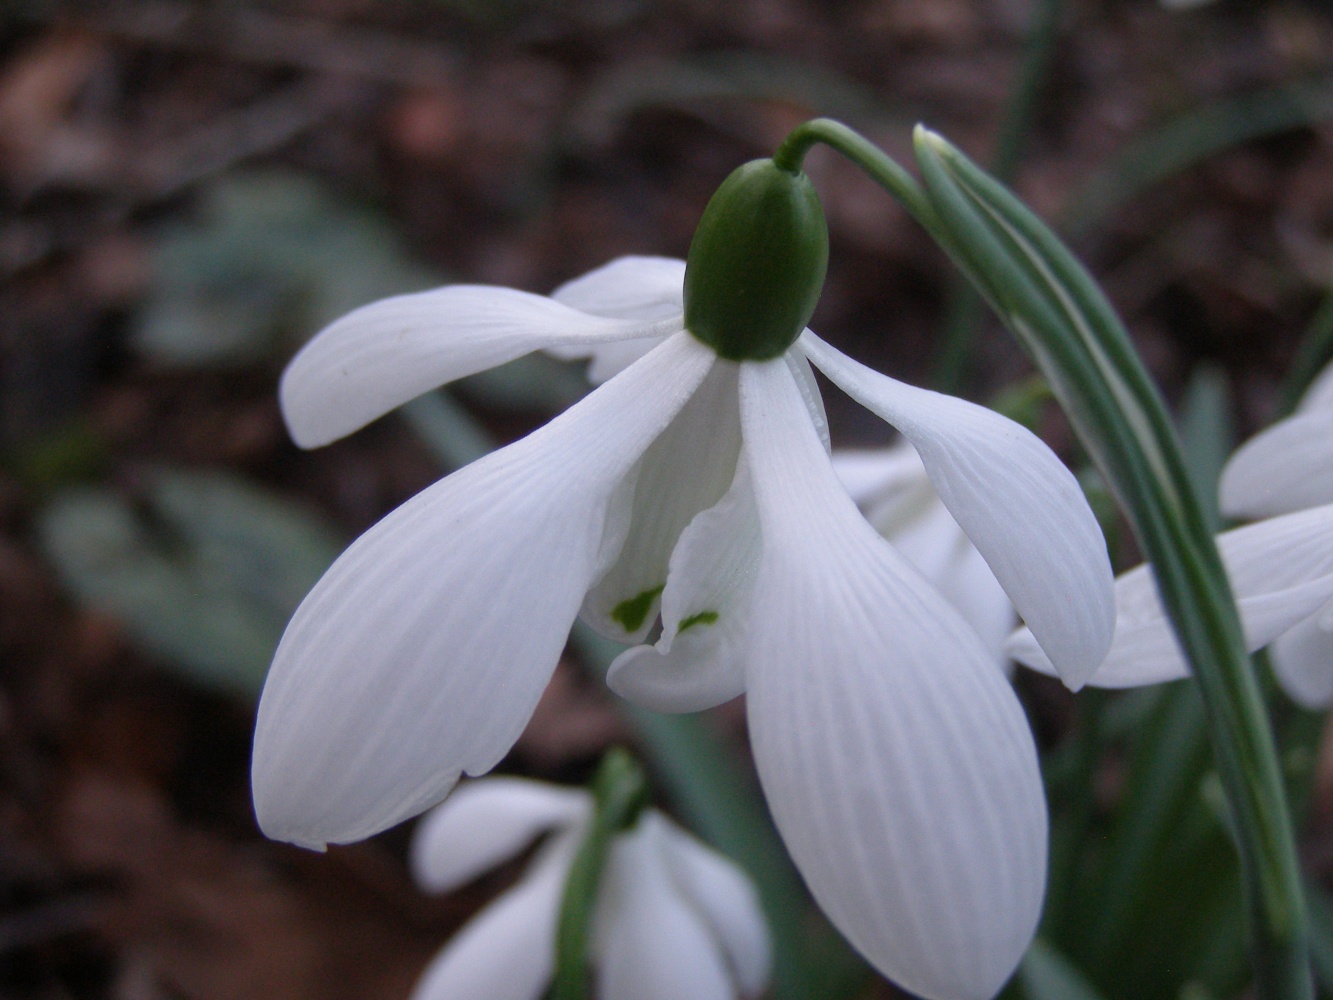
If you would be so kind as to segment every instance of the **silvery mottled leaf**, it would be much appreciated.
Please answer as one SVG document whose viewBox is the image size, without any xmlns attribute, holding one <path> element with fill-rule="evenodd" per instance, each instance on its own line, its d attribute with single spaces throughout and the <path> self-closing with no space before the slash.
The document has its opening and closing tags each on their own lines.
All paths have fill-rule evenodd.
<svg viewBox="0 0 1333 1000">
<path fill-rule="evenodd" d="M 57 497 L 39 516 L 39 534 L 43 546 L 77 600 L 120 620 L 139 644 L 164 662 L 205 682 L 245 693 L 257 693 L 288 616 L 342 547 L 336 533 L 291 502 L 229 474 L 160 468 L 149 473 L 140 504 L 107 487 L 72 490 Z"/>
<path fill-rule="evenodd" d="M 133 336 L 137 348 L 160 363 L 186 366 L 250 363 L 264 358 L 285 335 L 297 340 L 356 307 L 376 299 L 441 283 L 439 276 L 407 257 L 389 225 L 371 213 L 333 195 L 314 179 L 293 173 L 269 171 L 224 177 L 208 191 L 197 217 L 161 231 L 155 245 L 155 287 L 138 315 Z"/>
</svg>

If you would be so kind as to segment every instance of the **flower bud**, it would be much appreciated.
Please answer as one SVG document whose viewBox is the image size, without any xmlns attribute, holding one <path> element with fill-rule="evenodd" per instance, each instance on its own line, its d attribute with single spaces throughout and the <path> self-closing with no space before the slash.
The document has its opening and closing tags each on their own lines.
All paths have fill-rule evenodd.
<svg viewBox="0 0 1333 1000">
<path fill-rule="evenodd" d="M 816 306 L 824 282 L 828 255 L 828 237 L 824 214 L 813 184 L 803 172 L 783 170 L 768 158 L 744 163 L 725 180 L 706 206 L 689 251 L 684 282 L 684 319 L 686 328 L 726 360 L 769 360 L 782 354 L 800 335 Z"/>
</svg>

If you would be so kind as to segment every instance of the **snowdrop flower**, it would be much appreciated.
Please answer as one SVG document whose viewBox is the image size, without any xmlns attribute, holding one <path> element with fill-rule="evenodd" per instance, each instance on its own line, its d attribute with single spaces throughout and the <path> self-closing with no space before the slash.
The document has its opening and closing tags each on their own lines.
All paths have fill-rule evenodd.
<svg viewBox="0 0 1333 1000">
<path fill-rule="evenodd" d="M 1223 533 L 1216 540 L 1236 598 L 1247 646 L 1251 652 L 1272 644 L 1272 661 L 1276 677 L 1293 700 L 1311 709 L 1333 704 L 1333 508 L 1332 504 L 1275 517 Z M 1114 689 L 1170 681 L 1188 676 L 1189 668 L 1160 602 L 1147 563 L 1120 576 L 1116 583 L 1117 624 L 1110 652 L 1088 683 Z M 1027 629 L 1021 629 L 1010 638 L 1007 649 L 1016 660 L 1044 672 L 1053 672 L 1053 666 Z"/>
<path fill-rule="evenodd" d="M 491 778 L 465 784 L 423 819 L 414 837 L 410 859 L 417 882 L 431 892 L 449 892 L 522 851 L 543 834 L 549 834 L 520 881 L 475 915 L 425 970 L 411 1000 L 541 1000 L 554 973 L 556 927 L 570 865 L 584 835 L 593 803 L 588 792 L 514 778 Z M 654 809 L 612 842 L 594 912 L 591 945 L 599 1000 L 732 1000 L 761 993 L 768 979 L 770 960 L 768 933 L 753 885 L 733 863 L 711 850 Z"/>
<path fill-rule="evenodd" d="M 886 975 L 923 997 L 968 1000 L 995 994 L 1032 938 L 1044 890 L 1047 816 L 1031 733 L 1012 689 L 963 618 L 862 517 L 831 470 L 823 409 L 809 362 L 903 433 L 919 452 L 940 497 L 983 555 L 1067 682 L 1079 686 L 1100 662 L 1113 627 L 1112 582 L 1103 538 L 1073 476 L 1033 434 L 986 408 L 900 383 L 853 362 L 805 329 L 823 281 L 828 249 L 821 208 L 808 179 L 763 159 L 738 169 L 707 205 L 682 278 L 679 262 L 627 257 L 585 276 L 557 300 L 499 287 L 455 286 L 373 303 L 332 324 L 301 351 L 283 376 L 282 408 L 297 443 L 315 447 L 349 433 L 421 392 L 531 351 L 653 339 L 658 345 L 540 430 L 446 477 L 387 516 L 341 555 L 298 609 L 282 638 L 259 705 L 252 771 L 256 816 L 268 835 L 310 846 L 364 839 L 441 801 L 461 775 L 488 772 L 514 745 L 551 675 L 575 616 L 632 647 L 612 665 L 611 685 L 648 708 L 697 711 L 746 692 L 750 736 L 764 791 L 779 830 L 818 903 L 853 944 Z"/>
<path fill-rule="evenodd" d="M 1322 371 L 1302 398 L 1295 414 L 1274 424 L 1245 443 L 1229 460 L 1221 476 L 1219 495 L 1223 512 L 1235 518 L 1262 518 L 1333 502 L 1333 364 Z"/>
<path fill-rule="evenodd" d="M 921 458 L 908 442 L 899 442 L 883 449 L 835 450 L 832 455 L 833 470 L 871 525 L 921 572 L 977 632 L 997 664 L 1008 665 L 1005 643 L 1017 620 L 1012 603 L 988 565 L 936 494 Z"/>
</svg>

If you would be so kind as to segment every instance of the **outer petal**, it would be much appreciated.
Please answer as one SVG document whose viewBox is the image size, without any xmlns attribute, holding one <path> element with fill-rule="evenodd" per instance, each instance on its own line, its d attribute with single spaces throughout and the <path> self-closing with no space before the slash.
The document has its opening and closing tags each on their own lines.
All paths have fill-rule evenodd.
<svg viewBox="0 0 1333 1000">
<path fill-rule="evenodd" d="M 1046 865 L 1046 810 L 1032 736 L 1011 687 L 959 615 L 863 519 L 834 477 L 788 375 L 777 363 L 745 365 L 742 380 L 742 419 L 765 545 L 753 605 L 753 631 L 747 668 L 748 719 L 759 773 L 777 825 L 816 899 L 851 942 L 885 974 L 913 992 L 932 1000 L 992 998 L 1019 961 L 1034 932 L 1043 896 Z"/>
<path fill-rule="evenodd" d="M 719 948 L 700 916 L 687 904 L 669 875 L 663 850 L 663 820 L 647 812 L 634 830 L 618 838 L 613 845 L 596 917 L 599 959 L 597 996 L 602 1000 L 733 1000 L 736 994 Z"/>
<path fill-rule="evenodd" d="M 581 613 L 586 621 L 607 637 L 622 642 L 641 642 L 655 623 L 660 595 L 666 583 L 671 555 L 682 532 L 701 510 L 711 507 L 724 495 L 734 476 L 740 440 L 737 394 L 737 364 L 719 360 L 692 398 L 646 452 L 638 465 L 629 530 L 615 563 L 589 593 Z"/>
<path fill-rule="evenodd" d="M 664 319 L 683 313 L 683 288 L 685 262 L 679 259 L 653 256 L 623 256 L 560 286 L 552 293 L 551 298 L 574 309 L 593 315 L 623 319 L 650 320 Z"/>
<path fill-rule="evenodd" d="M 772 958 L 769 933 L 757 891 L 747 875 L 734 863 L 673 824 L 668 824 L 663 842 L 671 875 L 684 896 L 702 914 L 725 953 L 731 971 L 742 993 L 747 996 L 760 993 L 768 982 Z"/>
<path fill-rule="evenodd" d="M 806 331 L 800 342 L 814 363 L 854 398 L 899 429 L 919 452 L 939 497 L 986 560 L 1016 607 L 1052 660 L 1066 684 L 1075 690 L 1085 683 L 1105 655 L 1114 626 L 1113 580 L 1104 538 L 1073 475 L 1040 440 L 1018 424 L 986 408 L 945 395 L 905 385 L 849 359 Z"/>
<path fill-rule="evenodd" d="M 316 447 L 346 435 L 423 392 L 540 349 L 558 345 L 593 344 L 654 334 L 660 337 L 680 329 L 680 323 L 596 317 L 538 295 L 497 287 L 453 284 L 436 290 L 384 299 L 356 310 L 322 330 L 296 355 L 284 373 L 280 389 L 281 405 L 292 436 L 303 447 Z"/>
<path fill-rule="evenodd" d="M 831 452 L 831 442 L 827 416 L 817 381 L 809 360 L 798 350 L 789 349 L 782 357 L 795 377 L 803 399 L 826 452 Z"/>
<path fill-rule="evenodd" d="M 520 778 L 496 777 L 466 783 L 454 791 L 446 801 L 426 815 L 414 833 L 410 855 L 411 868 L 418 885 L 430 892 L 446 892 L 464 884 L 520 852 L 546 830 L 580 824 L 590 811 L 589 797 L 585 791 Z"/>
<path fill-rule="evenodd" d="M 851 498 L 864 512 L 877 514 L 870 521 L 882 532 L 882 523 L 901 520 L 902 516 L 923 507 L 930 498 L 935 496 L 920 458 L 910 444 L 902 442 L 888 447 L 869 449 L 840 449 L 832 452 L 832 467 Z"/>
<path fill-rule="evenodd" d="M 961 614 L 982 640 L 995 663 L 1005 665 L 1009 660 L 1004 651 L 1006 640 L 1016 624 L 1017 616 L 1009 597 L 982 556 L 940 502 L 936 501 L 932 507 L 920 520 L 907 525 L 897 534 L 884 534 L 895 546 Z"/>
<path fill-rule="evenodd" d="M 1249 651 L 1260 649 L 1320 610 L 1333 596 L 1333 504 L 1264 521 L 1220 534 L 1216 541 L 1234 591 Z M 1096 686 L 1116 688 L 1174 680 L 1188 675 L 1188 667 L 1159 600 L 1149 565 L 1143 564 L 1122 575 L 1116 582 L 1117 625 L 1114 640 L 1105 660 L 1089 681 Z M 1010 638 L 1007 649 L 1015 659 L 1043 672 L 1053 672 L 1049 661 L 1024 628 Z"/>
<path fill-rule="evenodd" d="M 686 528 L 672 553 L 666 587 L 662 596 L 662 635 L 655 646 L 637 646 L 618 656 L 609 669 L 606 681 L 617 694 L 643 707 L 662 712 L 702 711 L 738 696 L 744 689 L 743 649 L 749 634 L 749 600 L 759 556 L 759 525 L 747 467 L 740 461 L 730 490 L 717 505 L 699 514 Z"/>
<path fill-rule="evenodd" d="M 1301 706 L 1313 711 L 1325 709 L 1333 702 L 1333 630 L 1321 615 L 1315 615 L 1285 633 L 1274 642 L 1271 652 L 1271 661 L 1275 675 L 1285 692 Z"/>
<path fill-rule="evenodd" d="M 299 607 L 282 638 L 259 705 L 252 774 L 257 815 L 267 835 L 311 846 L 361 839 L 414 815 L 443 798 L 463 770 L 476 774 L 492 768 L 520 735 L 554 667 L 580 603 L 601 561 L 608 500 L 627 471 L 704 378 L 716 355 L 683 333 L 529 437 L 465 467 L 403 505 L 362 536 L 340 557 Z"/>
<path fill-rule="evenodd" d="M 834 471 L 874 528 L 891 543 L 958 609 L 983 640 L 997 663 L 1005 664 L 1004 644 L 1015 623 L 1016 615 L 1011 602 L 993 572 L 937 496 L 920 459 L 910 444 L 902 442 L 893 446 L 871 451 L 838 451 L 832 455 Z"/>
<path fill-rule="evenodd" d="M 628 256 L 619 258 L 556 289 L 551 298 L 561 303 L 590 314 L 617 318 L 650 321 L 664 320 L 683 313 L 684 260 L 660 257 Z M 594 384 L 600 384 L 618 373 L 653 347 L 661 338 L 655 336 L 614 342 L 551 348 L 551 354 L 568 359 L 592 356 L 587 378 Z"/>
<path fill-rule="evenodd" d="M 463 1000 L 469 998 L 492 1000 L 541 1000 L 553 975 L 557 916 L 569 866 L 578 842 L 573 838 L 565 838 L 552 844 L 534 863 L 533 868 L 518 884 L 492 902 L 467 923 L 424 971 L 409 1000 Z"/>
<path fill-rule="evenodd" d="M 1333 409 L 1310 409 L 1277 423 L 1248 441 L 1228 461 L 1221 476 L 1219 494 L 1222 509 L 1228 516 L 1252 518 L 1266 517 L 1333 502 Z"/>
</svg>

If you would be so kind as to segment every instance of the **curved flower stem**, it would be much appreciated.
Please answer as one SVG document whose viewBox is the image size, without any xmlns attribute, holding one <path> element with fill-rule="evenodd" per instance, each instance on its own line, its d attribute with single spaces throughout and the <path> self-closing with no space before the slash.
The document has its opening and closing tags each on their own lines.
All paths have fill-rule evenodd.
<svg viewBox="0 0 1333 1000">
<path fill-rule="evenodd" d="M 556 965 L 550 1000 L 589 1000 L 587 951 L 599 889 L 612 841 L 617 834 L 632 827 L 649 801 L 649 791 L 644 769 L 622 748 L 612 748 L 604 757 L 592 782 L 593 810 L 585 836 L 571 865 L 560 910 L 556 939 Z"/>
<path fill-rule="evenodd" d="M 773 161 L 782 169 L 794 172 L 799 171 L 805 155 L 814 145 L 822 143 L 839 152 L 857 165 L 901 202 L 917 222 L 924 226 L 941 243 L 948 237 L 923 188 L 908 172 L 868 140 L 844 124 L 831 119 L 820 118 L 805 122 L 788 135 L 773 156 Z"/>
<path fill-rule="evenodd" d="M 924 189 L 899 165 L 867 140 L 834 121 L 816 120 L 794 129 L 774 157 L 778 165 L 794 171 L 814 142 L 824 142 L 850 158 L 905 205 L 963 271 L 1034 358 L 1126 512 L 1153 567 L 1161 598 L 1190 662 L 1204 702 L 1219 773 L 1233 821 L 1248 903 L 1256 995 L 1262 1000 L 1310 1000 L 1314 996 L 1309 963 L 1307 921 L 1286 795 L 1264 702 L 1246 652 L 1230 586 L 1163 403 L 1114 312 L 1096 284 L 1045 225 L 1000 184 L 938 136 L 919 128 L 915 147 L 927 185 Z"/>
</svg>

